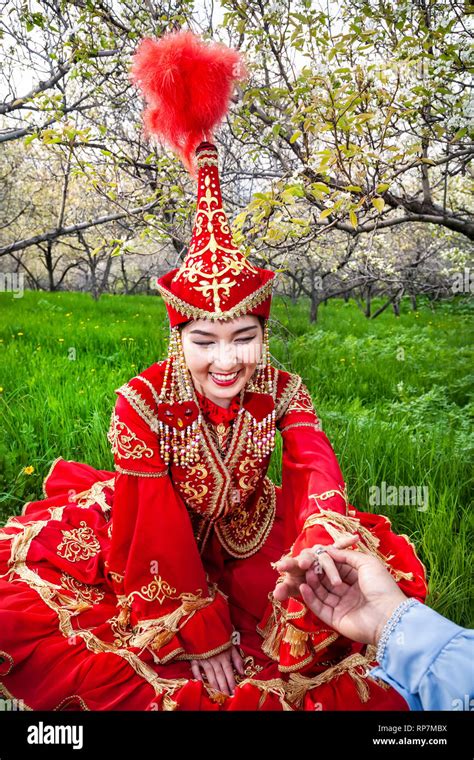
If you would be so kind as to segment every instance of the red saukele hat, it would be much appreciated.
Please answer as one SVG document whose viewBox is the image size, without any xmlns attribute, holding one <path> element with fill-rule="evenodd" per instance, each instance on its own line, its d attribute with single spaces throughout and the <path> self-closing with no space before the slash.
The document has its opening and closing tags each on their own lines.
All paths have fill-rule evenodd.
<svg viewBox="0 0 474 760">
<path fill-rule="evenodd" d="M 248 313 L 269 318 L 274 271 L 254 266 L 234 243 L 228 219 L 223 208 L 219 177 L 217 147 L 211 142 L 214 130 L 227 113 L 234 84 L 247 76 L 241 53 L 220 43 L 206 44 L 190 31 L 171 32 L 157 41 L 146 37 L 139 45 L 133 59 L 131 78 L 140 88 L 148 104 L 143 116 L 145 135 L 158 135 L 177 153 L 190 173 L 197 178 L 197 207 L 190 246 L 181 266 L 170 271 L 158 279 L 157 286 L 165 302 L 171 328 L 193 319 L 228 320 Z"/>
</svg>

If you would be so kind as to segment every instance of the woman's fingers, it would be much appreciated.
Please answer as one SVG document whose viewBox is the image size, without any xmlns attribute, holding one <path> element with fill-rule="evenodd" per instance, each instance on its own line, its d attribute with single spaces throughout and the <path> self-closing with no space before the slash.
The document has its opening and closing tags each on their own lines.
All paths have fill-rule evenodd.
<svg viewBox="0 0 474 760">
<path fill-rule="evenodd" d="M 342 581 L 334 561 L 331 557 L 326 551 L 318 555 L 318 561 L 321 567 L 326 574 L 331 584 L 334 586 L 340 585 Z"/>
<path fill-rule="evenodd" d="M 291 571 L 299 568 L 297 558 L 287 557 L 274 563 L 271 563 L 273 568 L 280 572 L 291 572 Z"/>
<path fill-rule="evenodd" d="M 220 690 L 218 682 L 215 674 L 214 669 L 211 663 L 203 659 L 200 664 L 204 671 L 206 675 L 209 685 L 216 690 Z"/>
<path fill-rule="evenodd" d="M 346 549 L 347 547 L 351 546 L 360 541 L 360 537 L 356 534 L 348 534 L 342 536 L 335 541 L 333 545 L 336 548 L 342 549 Z"/>
<path fill-rule="evenodd" d="M 191 660 L 191 668 L 194 678 L 201 681 L 203 680 L 199 669 L 199 665 L 197 661 L 195 660 Z"/>
<path fill-rule="evenodd" d="M 239 652 L 235 646 L 233 646 L 231 652 L 232 662 L 235 668 L 241 675 L 245 675 L 245 671 L 243 659 Z"/>
<path fill-rule="evenodd" d="M 227 680 L 227 676 L 223 666 L 223 662 L 216 659 L 211 663 L 214 669 L 214 673 L 218 683 L 220 692 L 221 691 L 229 696 L 231 695 L 231 691 Z"/>
<path fill-rule="evenodd" d="M 276 600 L 282 602 L 286 600 L 291 594 L 291 589 L 289 581 L 282 581 L 284 582 L 277 583 L 273 592 L 273 595 Z"/>
<path fill-rule="evenodd" d="M 314 549 L 305 549 L 300 552 L 297 558 L 298 569 L 305 571 L 309 569 L 315 561 L 315 554 Z"/>
<path fill-rule="evenodd" d="M 226 657 L 221 660 L 221 664 L 230 694 L 233 694 L 236 686 L 234 674 L 231 660 L 229 656 L 225 652 Z"/>
</svg>

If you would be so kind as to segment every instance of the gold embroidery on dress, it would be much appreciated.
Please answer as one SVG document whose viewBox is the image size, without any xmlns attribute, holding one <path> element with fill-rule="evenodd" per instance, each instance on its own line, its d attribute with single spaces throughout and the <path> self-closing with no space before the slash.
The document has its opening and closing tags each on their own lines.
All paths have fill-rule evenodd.
<svg viewBox="0 0 474 760">
<path fill-rule="evenodd" d="M 315 415 L 312 399 L 306 386 L 302 382 L 297 391 L 292 398 L 289 405 L 286 410 L 286 414 L 293 412 L 309 412 Z"/>
<path fill-rule="evenodd" d="M 96 586 L 79 581 L 72 576 L 66 573 L 62 573 L 60 581 L 63 587 L 71 591 L 83 601 L 92 604 L 97 604 L 104 598 L 105 594 L 103 591 Z"/>
<path fill-rule="evenodd" d="M 24 532 L 16 536 L 12 542 L 10 559 L 8 563 L 14 573 L 18 576 L 18 580 L 25 583 L 37 592 L 44 604 L 57 613 L 60 633 L 70 641 L 76 636 L 83 640 L 88 650 L 94 653 L 109 652 L 120 657 L 132 667 L 135 673 L 151 686 L 157 696 L 171 695 L 189 681 L 185 678 L 165 679 L 159 677 L 153 668 L 128 649 L 118 647 L 114 644 L 99 638 L 92 630 L 73 627 L 72 620 L 76 612 L 63 603 L 62 597 L 58 595 L 56 585 L 45 580 L 36 572 L 26 565 L 26 559 L 31 543 L 49 521 L 39 520 L 33 524 L 24 526 Z M 66 507 L 56 508 L 60 514 L 51 519 L 60 519 Z"/>
<path fill-rule="evenodd" d="M 168 467 L 164 470 L 159 471 L 155 472 L 144 472 L 127 469 L 115 464 L 115 470 L 122 474 L 126 474 L 133 475 L 141 477 L 153 477 L 157 478 L 164 477 L 169 473 Z"/>
<path fill-rule="evenodd" d="M 276 410 L 276 419 L 277 421 L 285 415 L 287 408 L 293 397 L 301 385 L 302 381 L 300 376 L 289 372 L 289 378 L 277 402 L 275 412 Z"/>
<path fill-rule="evenodd" d="M 208 429 L 214 440 L 215 445 L 218 447 L 222 457 L 224 457 L 229 445 L 230 440 L 232 436 L 231 432 L 233 427 L 232 423 L 227 427 L 223 422 L 216 425 L 208 422 Z"/>
<path fill-rule="evenodd" d="M 128 602 L 132 600 L 135 595 L 147 601 L 158 601 L 161 605 L 167 596 L 172 598 L 177 589 L 171 586 L 159 576 L 154 575 L 152 580 L 148 584 L 141 587 L 140 591 L 134 591 L 129 594 L 127 598 Z"/>
<path fill-rule="evenodd" d="M 61 531 L 63 538 L 62 542 L 57 546 L 57 554 L 62 557 L 72 562 L 86 560 L 96 555 L 100 550 L 100 544 L 93 531 L 85 521 L 81 521 L 79 528 Z"/>
<path fill-rule="evenodd" d="M 153 456 L 153 450 L 147 446 L 145 442 L 141 439 L 123 422 L 119 419 L 118 415 L 112 412 L 111 422 L 107 437 L 111 445 L 113 454 L 125 459 L 133 458 L 134 459 L 149 458 Z"/>
<path fill-rule="evenodd" d="M 317 422 L 301 422 L 291 423 L 287 425 L 280 429 L 281 434 L 292 428 L 301 427 L 310 427 L 315 429 L 319 431 L 323 431 L 322 425 L 320 420 Z"/>
<path fill-rule="evenodd" d="M 158 420 L 154 412 L 140 394 L 133 387 L 126 383 L 115 391 L 120 394 L 128 401 L 130 405 L 145 422 L 153 432 L 157 433 L 159 429 Z"/>
<path fill-rule="evenodd" d="M 180 482 L 180 486 L 184 495 L 186 503 L 193 508 L 200 506 L 204 503 L 204 499 L 209 491 L 208 487 L 203 483 L 192 482 L 192 479 L 196 478 L 200 481 L 205 480 L 208 476 L 208 471 L 202 463 L 192 464 L 187 466 L 188 478 Z"/>
<path fill-rule="evenodd" d="M 339 495 L 344 500 L 346 507 L 346 511 L 349 501 L 347 491 L 347 485 L 344 485 L 343 490 L 334 489 L 323 492 L 319 494 L 309 494 L 308 498 L 313 498 L 317 504 L 319 500 L 324 501 L 334 496 Z M 320 506 L 318 503 L 318 507 Z"/>
<path fill-rule="evenodd" d="M 108 573 L 112 579 L 114 581 L 117 583 L 121 583 L 124 579 L 125 578 L 124 574 L 122 574 L 115 572 L 109 570 Z"/>
<path fill-rule="evenodd" d="M 237 558 L 246 558 L 251 556 L 259 550 L 266 540 L 274 522 L 276 506 L 276 495 L 274 483 L 265 475 L 263 483 L 263 491 L 255 508 L 247 511 L 243 504 L 236 505 L 229 514 L 216 523 L 215 530 L 220 541 L 228 553 Z"/>
</svg>

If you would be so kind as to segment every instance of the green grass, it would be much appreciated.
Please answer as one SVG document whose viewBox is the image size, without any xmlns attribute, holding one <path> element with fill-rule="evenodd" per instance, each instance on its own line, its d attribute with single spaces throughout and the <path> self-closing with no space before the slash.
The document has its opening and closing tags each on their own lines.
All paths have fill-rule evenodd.
<svg viewBox="0 0 474 760">
<path fill-rule="evenodd" d="M 398 320 L 388 310 L 375 320 L 367 320 L 352 302 L 335 301 L 321 307 L 317 325 L 307 324 L 308 303 L 292 306 L 282 299 L 274 299 L 271 327 L 271 350 L 276 366 L 300 374 L 311 392 L 316 409 L 338 457 L 348 488 L 350 501 L 358 508 L 388 515 L 395 531 L 409 535 L 429 572 L 430 605 L 462 625 L 472 625 L 471 554 L 473 530 L 470 500 L 470 468 L 472 464 L 472 321 L 470 305 L 462 301 L 437 305 L 435 312 L 424 302 L 416 313 L 404 302 Z M 96 304 L 87 294 L 27 292 L 17 300 L 7 293 L 0 294 L 2 371 L 0 378 L 4 438 L 1 444 L 0 522 L 19 512 L 26 501 L 42 498 L 41 485 L 53 459 L 58 456 L 88 463 L 98 468 L 114 469 L 106 434 L 117 387 L 167 353 L 168 322 L 162 300 L 144 296 L 105 296 Z M 388 485 L 429 487 L 429 506 L 423 513 L 414 506 L 369 506 L 369 488 L 384 482 Z M 278 483 L 281 479 L 280 438 L 270 466 L 270 476 Z M 23 472 L 28 465 L 35 469 L 29 476 Z"/>
</svg>

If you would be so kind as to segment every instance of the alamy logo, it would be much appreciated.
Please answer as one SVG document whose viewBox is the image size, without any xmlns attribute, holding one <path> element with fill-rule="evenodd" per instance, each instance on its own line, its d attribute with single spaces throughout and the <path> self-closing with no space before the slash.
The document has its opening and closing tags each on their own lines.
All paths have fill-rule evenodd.
<svg viewBox="0 0 474 760">
<path fill-rule="evenodd" d="M 369 504 L 372 506 L 417 506 L 417 510 L 423 512 L 427 511 L 429 498 L 429 488 L 426 486 L 406 486 L 402 485 L 398 486 L 390 485 L 383 480 L 380 487 L 376 485 L 369 487 Z"/>
<path fill-rule="evenodd" d="M 83 749 L 83 726 L 69 725 L 46 725 L 41 721 L 36 725 L 30 725 L 28 728 L 27 742 L 30 744 L 68 744 L 73 746 L 73 749 Z"/>
</svg>

